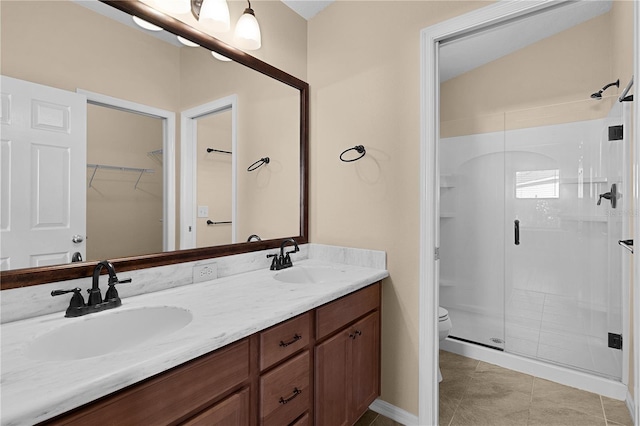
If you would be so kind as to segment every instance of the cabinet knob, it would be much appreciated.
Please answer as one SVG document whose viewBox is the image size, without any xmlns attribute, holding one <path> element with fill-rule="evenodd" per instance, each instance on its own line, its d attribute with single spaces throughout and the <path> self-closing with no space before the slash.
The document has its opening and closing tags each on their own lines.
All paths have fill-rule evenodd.
<svg viewBox="0 0 640 426">
<path fill-rule="evenodd" d="M 349 337 L 353 339 L 355 339 L 359 336 L 363 334 L 362 333 L 360 330 L 355 330 L 354 332 L 349 334 Z"/>
</svg>

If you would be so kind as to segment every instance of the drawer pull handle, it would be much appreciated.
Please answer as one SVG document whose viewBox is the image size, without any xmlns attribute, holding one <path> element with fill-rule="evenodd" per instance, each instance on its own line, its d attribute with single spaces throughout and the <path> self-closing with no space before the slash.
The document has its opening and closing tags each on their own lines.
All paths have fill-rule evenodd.
<svg viewBox="0 0 640 426">
<path fill-rule="evenodd" d="M 283 397 L 280 398 L 279 403 L 284 405 L 285 404 L 286 404 L 295 398 L 300 394 L 302 393 L 302 390 L 299 390 L 296 386 L 293 391 L 293 395 L 286 399 Z"/>
<path fill-rule="evenodd" d="M 355 339 L 359 336 L 363 334 L 362 333 L 360 330 L 356 330 L 356 331 L 350 334 L 349 335 L 350 338 Z"/>
<path fill-rule="evenodd" d="M 302 336 L 296 333 L 291 341 L 287 342 L 281 341 L 279 345 L 280 346 L 284 348 L 292 344 L 301 339 L 302 339 Z"/>
</svg>

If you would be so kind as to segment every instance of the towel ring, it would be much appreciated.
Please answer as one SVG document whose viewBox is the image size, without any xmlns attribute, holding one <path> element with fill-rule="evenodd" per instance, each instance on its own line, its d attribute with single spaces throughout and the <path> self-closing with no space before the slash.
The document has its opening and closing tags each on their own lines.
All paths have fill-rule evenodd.
<svg viewBox="0 0 640 426">
<path fill-rule="evenodd" d="M 365 147 L 362 145 L 358 145 L 354 147 L 344 150 L 340 155 L 340 160 L 344 162 L 353 162 L 358 160 L 363 157 L 366 153 Z M 361 154 L 360 156 L 352 159 L 348 159 L 348 160 L 343 158 L 343 155 L 352 150 L 354 150 Z"/>
<path fill-rule="evenodd" d="M 247 169 L 248 173 L 249 172 L 253 171 L 265 164 L 268 164 L 270 161 L 269 157 L 264 157 L 250 165 Z"/>
</svg>

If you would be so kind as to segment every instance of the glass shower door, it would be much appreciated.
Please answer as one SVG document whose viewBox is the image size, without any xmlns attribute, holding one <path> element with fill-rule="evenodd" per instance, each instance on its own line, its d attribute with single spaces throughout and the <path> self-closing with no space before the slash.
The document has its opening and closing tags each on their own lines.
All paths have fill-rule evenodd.
<svg viewBox="0 0 640 426">
<path fill-rule="evenodd" d="M 441 129 L 442 135 L 439 146 L 440 160 L 440 306 L 448 310 L 452 325 L 449 337 L 502 349 L 504 340 L 504 263 L 505 213 L 504 207 L 505 177 L 504 131 L 502 131 L 504 116 L 500 114 L 466 122 L 444 123 Z M 473 135 L 474 122 L 497 123 L 498 130 Z"/>
<path fill-rule="evenodd" d="M 625 201 L 622 197 L 622 144 L 620 140 L 609 141 L 609 127 L 621 123 L 620 112 L 615 105 L 609 117 L 578 121 L 566 119 L 567 112 L 594 110 L 594 101 L 589 101 L 510 113 L 505 118 L 505 219 L 505 351 L 539 359 L 617 379 L 621 377 L 621 350 L 608 348 L 609 333 L 621 334 L 620 298 L 622 249 L 616 243 L 622 236 L 622 217 Z M 599 108 L 611 107 L 605 102 L 595 106 Z"/>
</svg>

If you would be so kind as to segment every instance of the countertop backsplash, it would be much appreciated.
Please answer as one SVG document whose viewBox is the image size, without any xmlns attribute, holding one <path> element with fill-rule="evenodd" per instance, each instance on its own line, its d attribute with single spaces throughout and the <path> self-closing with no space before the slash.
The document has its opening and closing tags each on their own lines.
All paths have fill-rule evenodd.
<svg viewBox="0 0 640 426">
<path fill-rule="evenodd" d="M 123 272 L 116 271 L 120 279 L 131 278 L 132 282 L 117 286 L 120 296 L 124 301 L 128 297 L 193 284 L 194 266 L 208 264 L 216 264 L 212 269 L 217 270 L 217 278 L 220 278 L 261 269 L 268 269 L 271 261 L 265 257 L 267 253 L 274 253 L 277 249 L 266 250 L 214 258 L 204 260 Z M 69 297 L 62 296 L 52 297 L 50 291 L 58 289 L 71 289 L 79 286 L 83 290 L 91 288 L 92 277 L 57 282 L 0 291 L 0 322 L 5 323 L 58 312 L 64 312 L 69 304 Z M 380 269 L 386 269 L 386 253 L 382 251 L 343 247 L 310 243 L 301 245 L 299 252 L 291 255 L 294 267 L 297 261 L 309 259 Z M 105 291 L 107 279 L 102 275 L 100 282 L 101 291 Z"/>
</svg>

